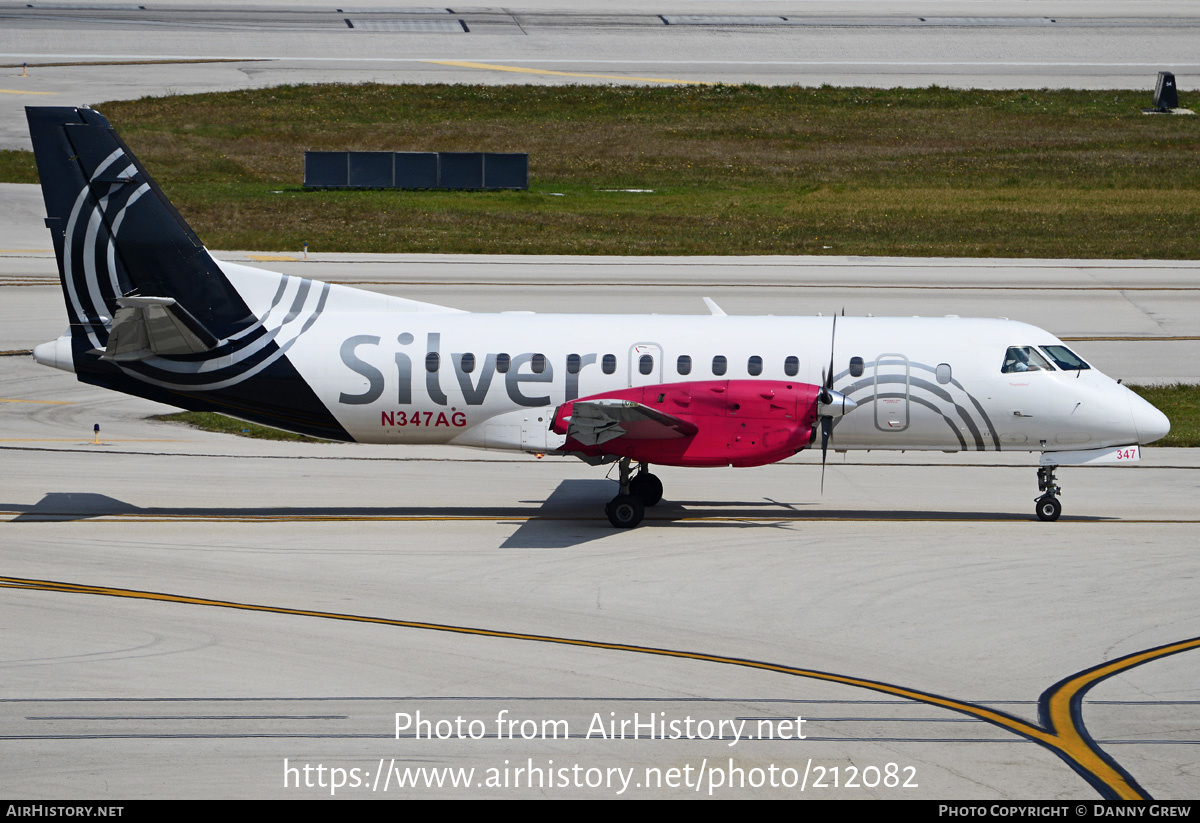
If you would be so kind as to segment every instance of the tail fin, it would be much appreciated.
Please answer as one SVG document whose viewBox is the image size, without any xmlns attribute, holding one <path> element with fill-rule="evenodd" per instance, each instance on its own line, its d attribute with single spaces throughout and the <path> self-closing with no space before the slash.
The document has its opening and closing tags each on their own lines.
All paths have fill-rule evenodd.
<svg viewBox="0 0 1200 823">
<path fill-rule="evenodd" d="M 70 323 L 70 358 L 60 346 L 52 347 L 50 364 L 68 367 L 86 382 L 190 409 L 224 411 L 246 419 L 333 439 L 351 439 L 287 359 L 286 350 L 323 312 L 330 288 L 327 284 L 279 275 L 274 298 L 259 318 L 102 114 L 86 108 L 30 107 L 26 110 Z"/>
<path fill-rule="evenodd" d="M 216 337 L 224 337 L 253 320 L 247 307 L 196 236 L 103 116 L 91 109 L 30 107 L 26 109 L 48 217 L 71 323 L 80 326 L 94 347 L 104 347 L 108 332 L 107 325 L 117 313 L 121 297 L 137 296 L 171 298 Z"/>
</svg>

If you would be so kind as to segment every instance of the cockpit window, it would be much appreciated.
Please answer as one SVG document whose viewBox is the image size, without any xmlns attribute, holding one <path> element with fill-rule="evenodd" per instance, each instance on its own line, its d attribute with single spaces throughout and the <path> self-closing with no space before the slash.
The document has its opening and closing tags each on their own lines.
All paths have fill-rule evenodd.
<svg viewBox="0 0 1200 823">
<path fill-rule="evenodd" d="M 1088 364 L 1064 346 L 1041 346 L 1042 351 L 1046 353 L 1054 364 L 1059 368 L 1063 370 L 1082 370 L 1091 369 Z"/>
<path fill-rule="evenodd" d="M 1008 347 L 1002 368 L 1002 373 L 1007 373 L 1046 370 L 1044 371 L 1053 371 L 1054 369 L 1033 347 Z"/>
</svg>

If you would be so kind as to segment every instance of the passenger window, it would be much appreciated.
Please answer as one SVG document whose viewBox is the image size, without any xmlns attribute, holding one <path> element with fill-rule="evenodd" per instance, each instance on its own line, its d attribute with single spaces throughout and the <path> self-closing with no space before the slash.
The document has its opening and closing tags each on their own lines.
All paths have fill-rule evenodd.
<svg viewBox="0 0 1200 823">
<path fill-rule="evenodd" d="M 849 373 L 851 377 L 861 377 L 864 370 L 864 362 L 863 358 L 859 356 L 855 356 L 850 359 L 849 364 Z"/>
<path fill-rule="evenodd" d="M 652 373 L 654 366 L 654 359 L 652 355 L 646 354 L 639 357 L 639 372 L 643 375 L 649 375 Z"/>
<path fill-rule="evenodd" d="M 510 367 L 510 355 L 506 353 L 498 353 L 496 359 L 496 371 L 499 373 L 504 374 L 508 372 Z"/>
<path fill-rule="evenodd" d="M 544 372 L 546 367 L 546 359 L 544 354 L 534 353 L 531 359 L 531 369 L 533 373 L 540 374 Z"/>
<path fill-rule="evenodd" d="M 952 370 L 950 365 L 945 363 L 937 365 L 936 372 L 936 379 L 939 384 L 947 384 L 951 382 L 952 378 Z"/>
<path fill-rule="evenodd" d="M 604 374 L 612 375 L 616 369 L 617 361 L 615 355 L 611 354 L 605 354 L 602 359 L 602 370 Z"/>
<path fill-rule="evenodd" d="M 751 376 L 757 376 L 761 375 L 763 368 L 763 362 L 761 356 L 752 356 L 748 359 L 747 368 L 748 374 Z"/>
<path fill-rule="evenodd" d="M 476 364 L 474 353 L 465 353 L 460 356 L 460 368 L 463 374 L 469 374 L 473 372 Z"/>
<path fill-rule="evenodd" d="M 440 362 L 440 356 L 438 352 L 431 352 L 427 354 L 425 363 L 427 372 L 434 373 L 439 370 Z"/>
<path fill-rule="evenodd" d="M 725 356 L 721 355 L 718 355 L 713 357 L 712 366 L 712 371 L 714 375 L 721 376 L 725 374 L 727 370 L 727 361 Z"/>
<path fill-rule="evenodd" d="M 784 368 L 785 375 L 792 377 L 796 376 L 798 374 L 799 364 L 798 356 L 789 356 L 785 359 Z"/>
<path fill-rule="evenodd" d="M 1008 347 L 1002 367 L 1002 373 L 1015 373 L 1044 370 L 1053 371 L 1053 367 L 1032 347 Z"/>
<path fill-rule="evenodd" d="M 568 374 L 578 374 L 581 368 L 581 357 L 577 354 L 569 354 L 566 362 Z"/>
<path fill-rule="evenodd" d="M 1082 370 L 1091 369 L 1088 364 L 1064 346 L 1042 346 L 1041 348 L 1050 358 L 1055 365 L 1064 370 Z"/>
<path fill-rule="evenodd" d="M 690 375 L 692 365 L 690 356 L 686 355 L 680 355 L 677 360 L 677 372 L 681 375 Z"/>
</svg>

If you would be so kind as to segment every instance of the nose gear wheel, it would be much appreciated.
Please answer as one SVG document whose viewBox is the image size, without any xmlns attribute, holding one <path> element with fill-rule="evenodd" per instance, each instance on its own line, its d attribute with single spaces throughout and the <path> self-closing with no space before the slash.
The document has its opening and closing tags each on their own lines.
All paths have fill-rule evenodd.
<svg viewBox="0 0 1200 823">
<path fill-rule="evenodd" d="M 1039 488 L 1044 494 L 1035 500 L 1035 513 L 1039 520 L 1047 522 L 1055 521 L 1060 517 L 1062 510 L 1062 503 L 1057 499 L 1062 490 L 1055 480 L 1054 473 L 1057 466 L 1050 465 L 1038 468 L 1038 480 Z"/>
</svg>

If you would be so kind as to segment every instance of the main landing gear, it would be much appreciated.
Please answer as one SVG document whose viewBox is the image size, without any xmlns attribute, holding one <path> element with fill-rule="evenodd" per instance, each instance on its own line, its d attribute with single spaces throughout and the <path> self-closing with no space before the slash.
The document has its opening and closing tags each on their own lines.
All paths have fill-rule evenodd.
<svg viewBox="0 0 1200 823">
<path fill-rule="evenodd" d="M 632 475 L 630 458 L 620 458 L 618 465 L 620 492 L 605 506 L 605 512 L 611 524 L 617 528 L 633 528 L 640 524 L 643 518 L 645 508 L 656 505 L 662 498 L 663 486 L 658 477 L 650 473 L 648 464 L 640 464 L 636 475 Z"/>
<path fill-rule="evenodd" d="M 1039 488 L 1044 494 L 1036 499 L 1035 511 L 1038 518 L 1043 521 L 1056 521 L 1061 514 L 1062 508 L 1061 502 L 1057 499 L 1062 490 L 1055 482 L 1054 472 L 1057 466 L 1051 465 L 1038 468 L 1038 482 Z"/>
</svg>

